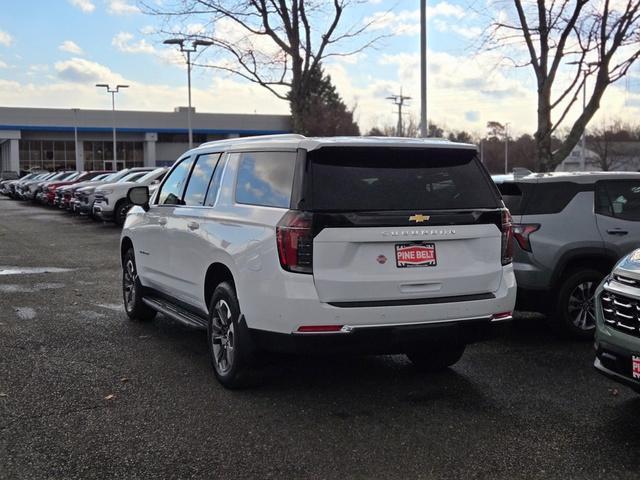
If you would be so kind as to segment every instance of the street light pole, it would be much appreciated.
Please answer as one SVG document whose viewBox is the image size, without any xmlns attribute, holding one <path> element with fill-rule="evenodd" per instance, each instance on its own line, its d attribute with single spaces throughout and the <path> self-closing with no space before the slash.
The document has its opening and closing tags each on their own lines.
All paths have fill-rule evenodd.
<svg viewBox="0 0 640 480">
<path fill-rule="evenodd" d="M 421 137 L 424 138 L 428 136 L 427 113 L 427 42 L 427 9 L 426 0 L 420 0 L 420 16 L 421 34 L 420 39 L 421 61 Z"/>
<path fill-rule="evenodd" d="M 583 129 L 581 140 L 581 167 L 583 172 L 585 169 L 585 151 L 586 145 L 585 141 L 586 137 L 586 133 Z M 586 108 L 586 75 L 583 84 L 583 113 Z"/>
<path fill-rule="evenodd" d="M 79 108 L 72 108 L 74 116 L 74 145 L 75 157 L 76 171 L 80 171 L 79 151 L 78 148 L 78 116 Z"/>
<path fill-rule="evenodd" d="M 129 85 L 125 85 L 119 84 L 112 88 L 107 84 L 97 84 L 94 86 L 101 88 L 106 88 L 107 92 L 111 94 L 112 100 L 112 121 L 113 151 L 113 155 L 114 169 L 117 170 L 117 154 L 116 131 L 115 101 L 115 94 L 118 93 L 121 88 L 129 88 Z"/>
<path fill-rule="evenodd" d="M 187 72 L 188 82 L 188 102 L 187 123 L 188 133 L 189 149 L 193 148 L 192 116 L 191 91 L 191 53 L 196 52 L 198 46 L 208 47 L 214 43 L 206 40 L 196 40 L 191 42 L 191 47 L 189 48 L 185 47 L 186 40 L 175 38 L 166 40 L 163 43 L 167 45 L 179 45 L 181 53 L 186 53 Z"/>
<path fill-rule="evenodd" d="M 509 129 L 510 123 L 506 123 L 505 126 L 505 156 L 504 173 L 508 175 L 508 153 L 509 133 Z"/>
</svg>

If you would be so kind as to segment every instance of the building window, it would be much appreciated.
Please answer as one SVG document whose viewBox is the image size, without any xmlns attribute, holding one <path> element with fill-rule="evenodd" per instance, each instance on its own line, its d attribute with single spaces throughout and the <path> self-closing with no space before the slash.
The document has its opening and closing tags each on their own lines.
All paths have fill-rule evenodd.
<svg viewBox="0 0 640 480">
<path fill-rule="evenodd" d="M 113 143 L 110 141 L 83 141 L 84 155 L 84 166 L 86 170 L 105 170 L 139 167 L 144 166 L 143 142 L 128 141 L 117 142 L 117 159 L 118 165 L 113 165 Z"/>
<path fill-rule="evenodd" d="M 20 170 L 42 169 L 53 170 L 71 170 L 75 169 L 75 151 L 74 142 L 62 141 L 20 140 L 19 145 Z"/>
</svg>

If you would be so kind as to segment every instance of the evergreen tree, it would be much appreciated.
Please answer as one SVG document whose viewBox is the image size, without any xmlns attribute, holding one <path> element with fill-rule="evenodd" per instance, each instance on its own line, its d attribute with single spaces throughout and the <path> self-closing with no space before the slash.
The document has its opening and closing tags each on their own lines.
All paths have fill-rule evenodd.
<svg viewBox="0 0 640 480">
<path fill-rule="evenodd" d="M 317 136 L 360 135 L 359 127 L 353 118 L 353 110 L 349 110 L 341 98 L 331 80 L 331 76 L 325 75 L 320 65 L 309 75 L 308 80 L 304 86 L 305 93 L 303 102 L 297 102 L 297 108 L 292 108 L 292 112 L 294 131 L 304 135 Z M 292 106 L 296 103 L 292 102 Z"/>
</svg>

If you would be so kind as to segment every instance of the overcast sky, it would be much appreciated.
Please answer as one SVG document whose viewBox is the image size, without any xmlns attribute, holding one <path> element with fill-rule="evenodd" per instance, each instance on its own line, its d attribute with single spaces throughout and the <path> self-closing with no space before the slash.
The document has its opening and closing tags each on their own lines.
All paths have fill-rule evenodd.
<svg viewBox="0 0 640 480">
<path fill-rule="evenodd" d="M 161 37 L 154 33 L 161 25 L 159 19 L 140 12 L 134 0 L 22 0 L 3 3 L 0 19 L 0 105 L 11 106 L 78 108 L 110 108 L 110 100 L 104 91 L 95 88 L 94 83 L 107 82 L 129 83 L 131 88 L 118 96 L 117 107 L 122 109 L 169 110 L 186 103 L 186 71 L 175 51 L 161 44 Z M 487 120 L 510 122 L 517 133 L 533 132 L 535 125 L 535 86 L 528 69 L 517 69 L 500 62 L 498 54 L 479 51 L 479 40 L 483 27 L 493 18 L 508 14 L 498 9 L 496 0 L 429 0 L 429 54 L 428 107 L 430 120 L 453 130 L 464 129 L 483 134 Z M 389 35 L 375 47 L 352 57 L 334 57 L 324 65 L 348 105 L 356 105 L 356 116 L 364 132 L 373 125 L 395 124 L 394 107 L 384 98 L 400 91 L 413 97 L 406 112 L 419 118 L 419 4 L 417 0 L 371 0 L 349 12 L 347 23 L 360 24 L 376 17 L 373 34 Z M 288 113 L 288 105 L 257 86 L 248 84 L 234 77 L 206 68 L 196 68 L 193 73 L 193 104 L 199 112 Z M 623 81 L 606 96 L 597 123 L 606 118 L 620 117 L 633 121 L 640 114 L 637 75 L 635 67 L 629 80 Z M 201 61 L 215 61 L 205 56 Z M 202 28 L 197 23 L 189 28 Z"/>
</svg>

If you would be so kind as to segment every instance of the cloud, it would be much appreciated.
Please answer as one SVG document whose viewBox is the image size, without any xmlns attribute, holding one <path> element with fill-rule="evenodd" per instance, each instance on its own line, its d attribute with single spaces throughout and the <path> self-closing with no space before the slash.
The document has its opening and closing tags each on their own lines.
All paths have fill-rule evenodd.
<svg viewBox="0 0 640 480">
<path fill-rule="evenodd" d="M 123 82 L 123 78 L 119 75 L 114 73 L 107 67 L 95 62 L 76 57 L 69 60 L 57 62 L 53 65 L 59 78 L 67 81 L 79 83 L 102 82 Z"/>
<path fill-rule="evenodd" d="M 8 68 L 8 64 L 7 64 L 1 60 L 0 61 L 0 68 Z"/>
<path fill-rule="evenodd" d="M 451 32 L 461 36 L 462 37 L 468 39 L 478 39 L 482 35 L 483 31 L 482 27 L 477 26 L 461 25 L 460 22 L 448 22 L 443 19 L 435 19 L 433 23 L 436 29 L 440 32 Z"/>
<path fill-rule="evenodd" d="M 380 11 L 364 19 L 365 23 L 371 23 L 371 30 L 383 30 L 387 33 L 395 35 L 418 35 L 420 32 L 420 9 L 415 10 L 387 11 Z M 441 2 L 427 6 L 427 18 L 430 20 L 440 17 L 461 19 L 468 15 L 461 6 L 452 4 L 442 0 Z"/>
<path fill-rule="evenodd" d="M 140 13 L 140 9 L 136 6 L 127 2 L 126 0 L 109 0 L 107 8 L 108 13 L 115 15 L 124 15 Z"/>
<path fill-rule="evenodd" d="M 47 73 L 49 70 L 49 65 L 45 64 L 33 64 L 28 67 L 27 71 L 27 75 L 32 76 L 40 76 Z"/>
<path fill-rule="evenodd" d="M 165 48 L 159 49 L 144 39 L 136 40 L 134 35 L 128 32 L 120 32 L 112 38 L 112 45 L 118 50 L 124 53 L 133 54 L 146 54 L 151 55 L 161 62 L 166 65 L 177 65 L 182 66 L 186 63 L 182 53 L 177 48 Z"/>
<path fill-rule="evenodd" d="M 95 9 L 95 5 L 90 1 L 92 0 L 68 0 L 71 5 L 78 8 L 83 12 L 86 13 L 90 13 L 94 11 Z"/>
<path fill-rule="evenodd" d="M 12 36 L 8 33 L 2 30 L 0 30 L 0 45 L 7 46 L 7 47 L 11 45 L 12 44 L 14 40 Z"/>
<path fill-rule="evenodd" d="M 176 106 L 187 105 L 187 90 L 186 81 L 179 85 L 140 83 L 122 76 L 101 65 L 76 65 L 72 68 L 68 65 L 55 67 L 59 74 L 46 84 L 39 81 L 23 82 L 0 79 L 0 103 L 4 106 L 28 106 L 46 108 L 65 108 L 76 107 L 84 109 L 105 109 L 111 107 L 103 92 L 97 90 L 93 83 L 112 82 L 123 83 L 131 85 L 118 98 L 118 109 L 150 111 L 172 111 Z M 192 87 L 193 104 L 199 112 L 263 114 L 289 114 L 289 108 L 287 103 L 278 99 L 261 87 L 229 78 L 217 78 L 199 87 Z M 200 69 L 194 72 L 194 78 L 200 78 L 205 73 Z M 71 71 L 73 80 L 68 80 L 67 74 Z M 66 72 L 60 76 L 60 71 Z"/>
<path fill-rule="evenodd" d="M 433 51 L 428 51 L 428 79 L 427 106 L 429 119 L 447 130 L 463 130 L 482 133 L 487 120 L 509 121 L 523 132 L 532 132 L 535 127 L 535 90 L 528 83 L 528 74 L 520 69 L 515 74 L 513 69 L 500 69 L 498 54 L 456 55 Z M 379 70 L 395 72 L 395 78 L 384 78 L 372 75 L 354 73 L 353 66 L 335 62 L 325 65 L 327 71 L 347 105 L 356 107 L 355 115 L 364 134 L 372 127 L 393 125 L 398 121 L 392 105 L 385 97 L 394 94 L 399 94 L 401 87 L 404 95 L 412 96 L 404 111 L 415 121 L 419 121 L 420 103 L 420 71 L 419 54 L 401 53 L 383 55 L 378 58 Z M 370 55 L 367 62 L 375 61 Z"/>
<path fill-rule="evenodd" d="M 83 54 L 83 50 L 74 42 L 70 40 L 66 40 L 61 44 L 59 45 L 58 49 L 62 51 L 77 55 L 81 55 Z"/>
<path fill-rule="evenodd" d="M 151 54 L 156 53 L 156 49 L 144 39 L 138 41 L 132 42 L 134 39 L 134 35 L 127 32 L 120 32 L 114 36 L 112 40 L 112 45 L 122 52 L 127 53 L 135 53 L 133 54 L 142 53 Z"/>
</svg>

